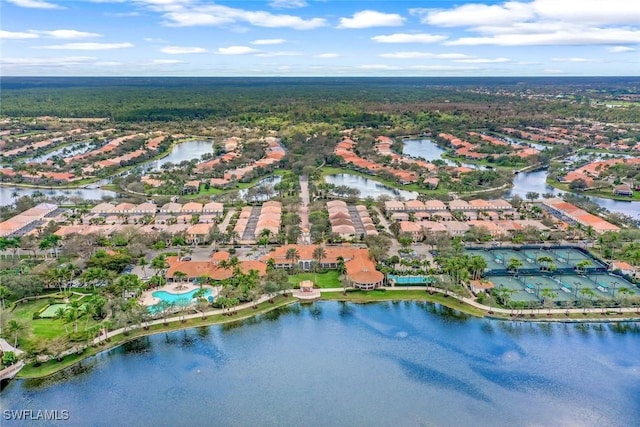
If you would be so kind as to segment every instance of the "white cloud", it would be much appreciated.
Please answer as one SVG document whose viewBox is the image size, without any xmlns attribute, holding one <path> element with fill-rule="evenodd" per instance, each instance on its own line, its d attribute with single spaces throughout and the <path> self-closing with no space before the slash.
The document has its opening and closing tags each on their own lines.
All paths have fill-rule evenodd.
<svg viewBox="0 0 640 427">
<path fill-rule="evenodd" d="M 640 30 L 636 30 L 617 28 L 585 28 L 575 31 L 559 31 L 537 34 L 500 34 L 492 36 L 482 37 L 464 37 L 459 39 L 446 42 L 443 44 L 450 45 L 491 45 L 514 46 L 537 45 L 579 45 L 640 43 Z"/>
<path fill-rule="evenodd" d="M 305 7 L 309 4 L 304 0 L 272 0 L 269 4 L 271 7 L 276 8 L 298 8 Z"/>
<path fill-rule="evenodd" d="M 397 34 L 384 35 L 380 35 L 372 37 L 371 40 L 380 43 L 433 43 L 437 42 L 442 41 L 449 37 L 442 35 L 435 35 L 423 33 L 416 34 L 396 33 Z"/>
<path fill-rule="evenodd" d="M 173 46 L 166 46 L 161 49 L 161 52 L 167 54 L 197 54 L 206 53 L 207 51 L 206 49 L 199 47 L 195 47 Z"/>
<path fill-rule="evenodd" d="M 465 63 L 503 63 L 510 62 L 512 61 L 508 58 L 501 57 L 499 58 L 492 58 L 494 59 L 486 58 L 476 58 L 460 59 L 454 60 L 454 62 Z"/>
<path fill-rule="evenodd" d="M 185 62 L 180 60 L 174 59 L 156 59 L 152 61 L 152 64 L 164 65 L 168 65 L 175 64 L 183 63 Z"/>
<path fill-rule="evenodd" d="M 405 18 L 396 13 L 384 13 L 371 10 L 366 10 L 355 13 L 351 18 L 342 17 L 338 26 L 338 28 L 345 29 L 358 29 L 388 26 L 401 26 L 404 24 Z"/>
<path fill-rule="evenodd" d="M 135 12 L 105 12 L 104 14 L 105 16 L 118 17 L 133 17 L 140 16 L 140 14 L 141 13 L 133 11 Z"/>
<path fill-rule="evenodd" d="M 447 10 L 417 9 L 410 10 L 411 13 L 421 16 L 421 21 L 431 25 L 447 27 L 466 26 L 476 26 L 483 25 L 488 22 L 494 25 L 506 25 L 521 20 L 525 20 L 534 16 L 534 12 L 530 3 L 512 2 L 507 2 L 501 5 L 467 4 Z"/>
<path fill-rule="evenodd" d="M 320 58 L 324 59 L 331 58 L 335 58 L 340 57 L 340 54 L 336 53 L 320 53 L 322 54 L 314 55 L 314 58 Z"/>
<path fill-rule="evenodd" d="M 0 63 L 10 65 L 33 66 L 53 66 L 74 65 L 90 63 L 96 59 L 94 57 L 80 56 L 71 56 L 69 57 L 48 57 L 26 58 L 6 58 L 4 57 L 0 58 Z"/>
<path fill-rule="evenodd" d="M 102 37 L 102 35 L 97 33 L 86 32 L 74 30 L 66 29 L 59 29 L 61 30 L 38 31 L 36 33 L 42 34 L 48 37 L 58 39 L 72 39 L 93 38 Z"/>
<path fill-rule="evenodd" d="M 493 45 L 513 46 L 542 45 L 632 44 L 640 42 L 640 33 L 637 26 L 640 21 L 640 2 L 624 0 L 607 0 L 605 4 L 600 0 L 534 0 L 529 2 L 519 1 L 509 1 L 498 4 L 490 4 L 472 3 L 446 9 L 413 9 L 409 11 L 421 17 L 422 22 L 431 25 L 446 27 L 465 27 L 468 32 L 480 33 L 479 37 L 464 37 L 444 43 L 450 45 Z"/>
<path fill-rule="evenodd" d="M 274 45 L 281 44 L 287 42 L 285 41 L 287 40 L 279 38 L 281 39 L 260 39 L 252 41 L 251 44 L 256 45 Z"/>
<path fill-rule="evenodd" d="M 627 46 L 612 46 L 606 49 L 612 53 L 622 53 L 635 51 L 635 49 Z"/>
<path fill-rule="evenodd" d="M 244 46 L 230 46 L 226 47 L 218 48 L 217 53 L 223 55 L 244 55 L 258 53 L 258 50 L 250 47 Z"/>
<path fill-rule="evenodd" d="M 507 25 L 518 22 L 529 21 L 558 21 L 566 24 L 577 23 L 594 25 L 637 24 L 640 13 L 640 3 L 636 1 L 622 0 L 607 0 L 605 5 L 602 0 L 535 0 L 530 2 L 514 1 L 508 1 L 501 4 L 488 5 L 479 3 L 471 3 L 449 9 L 410 9 L 412 13 L 421 17 L 422 22 L 432 25 L 448 27 L 465 26 L 482 26 L 488 23 L 496 26 Z"/>
<path fill-rule="evenodd" d="M 596 62 L 595 60 L 587 58 L 577 57 L 556 57 L 551 59 L 554 62 L 566 62 L 579 63 Z"/>
<path fill-rule="evenodd" d="M 7 0 L 8 2 L 20 7 L 28 8 L 47 9 L 65 9 L 62 6 L 52 3 L 40 0 Z"/>
<path fill-rule="evenodd" d="M 437 54 L 429 52 L 417 52 L 406 51 L 402 52 L 385 53 L 378 55 L 383 58 L 400 59 L 438 59 L 455 60 L 472 59 L 476 57 L 465 54 L 459 53 L 445 53 Z"/>
<path fill-rule="evenodd" d="M 0 30 L 0 39 L 8 39 L 13 40 L 26 39 L 30 39 L 39 38 L 38 34 L 37 34 L 30 32 L 14 32 L 2 30 Z"/>
<path fill-rule="evenodd" d="M 46 49 L 59 50 L 109 50 L 127 48 L 133 47 L 134 45 L 125 41 L 124 43 L 68 43 L 60 45 L 39 46 L 38 48 Z"/>
<path fill-rule="evenodd" d="M 288 56 L 302 56 L 303 54 L 304 53 L 293 51 L 277 51 L 275 52 L 269 52 L 259 53 L 255 56 L 264 57 L 269 57 Z"/>
<path fill-rule="evenodd" d="M 315 18 L 305 19 L 298 16 L 283 14 L 274 14 L 269 12 L 248 10 L 215 4 L 203 4 L 192 2 L 188 0 L 138 0 L 153 11 L 160 12 L 166 20 L 164 25 L 178 27 L 203 26 L 217 26 L 234 24 L 244 22 L 258 27 L 273 28 L 289 28 L 301 30 L 308 30 L 326 26 L 328 22 L 323 18 Z"/>
</svg>

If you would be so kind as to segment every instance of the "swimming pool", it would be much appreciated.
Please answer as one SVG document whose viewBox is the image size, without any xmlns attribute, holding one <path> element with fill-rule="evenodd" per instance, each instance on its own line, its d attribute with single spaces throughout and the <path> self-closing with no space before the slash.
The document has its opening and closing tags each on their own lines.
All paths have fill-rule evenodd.
<svg viewBox="0 0 640 427">
<path fill-rule="evenodd" d="M 422 276 L 398 276 L 389 274 L 388 279 L 395 282 L 395 284 L 400 285 L 421 285 L 428 284 L 432 283 L 433 279 L 432 277 Z"/>
<path fill-rule="evenodd" d="M 200 289 L 194 289 L 190 291 L 183 293 L 172 293 L 165 291 L 156 291 L 152 293 L 153 297 L 167 302 L 170 304 L 178 306 L 184 306 L 189 305 L 193 302 L 194 296 Z M 204 298 L 208 299 L 209 301 L 213 301 L 213 298 L 211 289 L 205 288 L 204 291 Z M 149 308 L 155 311 L 151 308 L 157 306 L 152 306 Z"/>
</svg>

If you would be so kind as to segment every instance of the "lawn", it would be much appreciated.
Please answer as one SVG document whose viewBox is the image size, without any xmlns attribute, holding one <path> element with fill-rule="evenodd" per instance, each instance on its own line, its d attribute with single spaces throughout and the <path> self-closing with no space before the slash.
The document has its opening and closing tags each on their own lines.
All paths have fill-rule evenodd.
<svg viewBox="0 0 640 427">
<path fill-rule="evenodd" d="M 62 319 L 48 318 L 33 319 L 33 314 L 39 311 L 44 307 L 49 304 L 49 298 L 33 300 L 19 305 L 11 312 L 7 312 L 6 316 L 7 320 L 14 319 L 22 324 L 24 328 L 18 335 L 19 346 L 26 349 L 37 341 L 41 339 L 49 340 L 66 335 L 67 331 L 73 331 L 73 324 L 65 324 Z M 78 331 L 83 331 L 87 321 L 86 316 L 82 316 L 78 322 Z M 94 319 L 89 319 L 88 324 L 89 327 L 97 323 Z"/>
<path fill-rule="evenodd" d="M 239 310 L 236 315 L 232 316 L 214 315 L 207 316 L 207 319 L 197 318 L 191 319 L 184 322 L 176 321 L 168 323 L 167 325 L 159 324 L 151 326 L 148 330 L 139 329 L 133 330 L 130 334 L 126 336 L 122 334 L 112 337 L 109 343 L 104 342 L 100 346 L 86 348 L 82 354 L 72 354 L 65 357 L 59 362 L 54 359 L 37 366 L 31 364 L 22 369 L 18 376 L 20 378 L 34 378 L 46 376 L 76 363 L 87 357 L 94 355 L 108 348 L 114 347 L 139 337 L 167 331 L 171 331 L 223 323 L 235 322 L 269 312 L 273 310 L 291 304 L 297 300 L 292 297 L 276 296 L 273 303 L 265 302 L 258 304 L 256 308 L 248 308 L 243 310 Z"/>
<path fill-rule="evenodd" d="M 306 280 L 311 280 L 316 285 L 321 288 L 338 288 L 343 287 L 339 280 L 339 272 L 335 270 L 331 270 L 324 273 L 318 273 L 317 275 L 314 273 L 300 273 L 295 275 L 289 276 L 288 280 L 290 284 L 294 285 L 298 285 L 301 281 Z"/>
</svg>

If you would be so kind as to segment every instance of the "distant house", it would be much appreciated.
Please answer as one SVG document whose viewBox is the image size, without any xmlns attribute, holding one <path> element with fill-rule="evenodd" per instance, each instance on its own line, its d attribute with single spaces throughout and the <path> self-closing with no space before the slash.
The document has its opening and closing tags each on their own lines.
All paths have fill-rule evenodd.
<svg viewBox="0 0 640 427">
<path fill-rule="evenodd" d="M 195 194 L 199 192 L 200 183 L 201 182 L 197 180 L 193 180 L 185 183 L 183 189 L 183 194 Z"/>
<path fill-rule="evenodd" d="M 621 196 L 625 196 L 632 197 L 633 195 L 633 191 L 630 185 L 626 184 L 622 184 L 614 187 L 613 192 L 613 194 Z"/>
</svg>

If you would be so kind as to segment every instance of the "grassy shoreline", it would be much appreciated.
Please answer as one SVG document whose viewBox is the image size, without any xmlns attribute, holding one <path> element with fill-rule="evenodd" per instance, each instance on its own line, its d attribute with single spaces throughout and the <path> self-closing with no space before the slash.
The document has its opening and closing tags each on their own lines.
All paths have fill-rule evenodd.
<svg viewBox="0 0 640 427">
<path fill-rule="evenodd" d="M 504 321 L 552 322 L 565 323 L 600 322 L 633 322 L 640 321 L 640 315 L 633 316 L 612 312 L 586 314 L 573 312 L 570 316 L 559 314 L 548 316 L 545 309 L 533 317 L 518 317 L 489 312 L 469 305 L 452 296 L 448 296 L 438 293 L 432 294 L 423 290 L 375 290 L 373 291 L 350 291 L 345 295 L 342 291 L 328 292 L 323 292 L 320 301 L 339 301 L 364 304 L 369 303 L 396 301 L 422 301 L 441 305 L 471 316 L 481 318 L 487 318 Z M 74 365 L 87 358 L 117 347 L 138 338 L 163 333 L 199 327 L 229 323 L 248 319 L 289 305 L 299 301 L 295 298 L 278 296 L 273 303 L 265 302 L 258 304 L 257 308 L 247 308 L 240 310 L 233 316 L 224 316 L 220 314 L 210 315 L 204 320 L 200 317 L 187 320 L 183 322 L 176 320 L 162 324 L 153 325 L 146 329 L 134 329 L 128 335 L 120 334 L 111 337 L 109 342 L 105 341 L 97 345 L 88 347 L 80 354 L 74 353 L 64 357 L 61 361 L 51 360 L 36 366 L 32 363 L 24 367 L 18 374 L 16 378 L 23 379 L 35 379 L 49 376 Z"/>
<path fill-rule="evenodd" d="M 233 316 L 219 314 L 207 316 L 205 320 L 200 317 L 183 321 L 176 320 L 162 324 L 152 325 L 147 329 L 134 329 L 128 335 L 120 334 L 110 337 L 109 341 L 104 341 L 97 345 L 88 347 L 80 354 L 74 353 L 66 356 L 60 361 L 53 359 L 36 366 L 32 363 L 25 366 L 16 377 L 22 379 L 32 379 L 45 377 L 76 364 L 87 358 L 117 347 L 138 338 L 161 333 L 212 325 L 229 323 L 247 319 L 295 303 L 297 299 L 290 297 L 275 297 L 273 303 L 265 302 L 258 304 L 257 308 L 247 308 L 239 311 Z"/>
<path fill-rule="evenodd" d="M 575 191 L 570 189 L 568 184 L 561 183 L 547 176 L 546 183 L 551 186 L 559 190 L 571 193 L 577 195 L 591 196 L 613 200 L 619 201 L 632 202 L 640 201 L 640 192 L 634 191 L 633 197 L 629 197 L 616 195 L 611 192 L 613 191 L 606 191 L 596 190 L 592 191 L 588 190 L 584 191 Z"/>
</svg>

